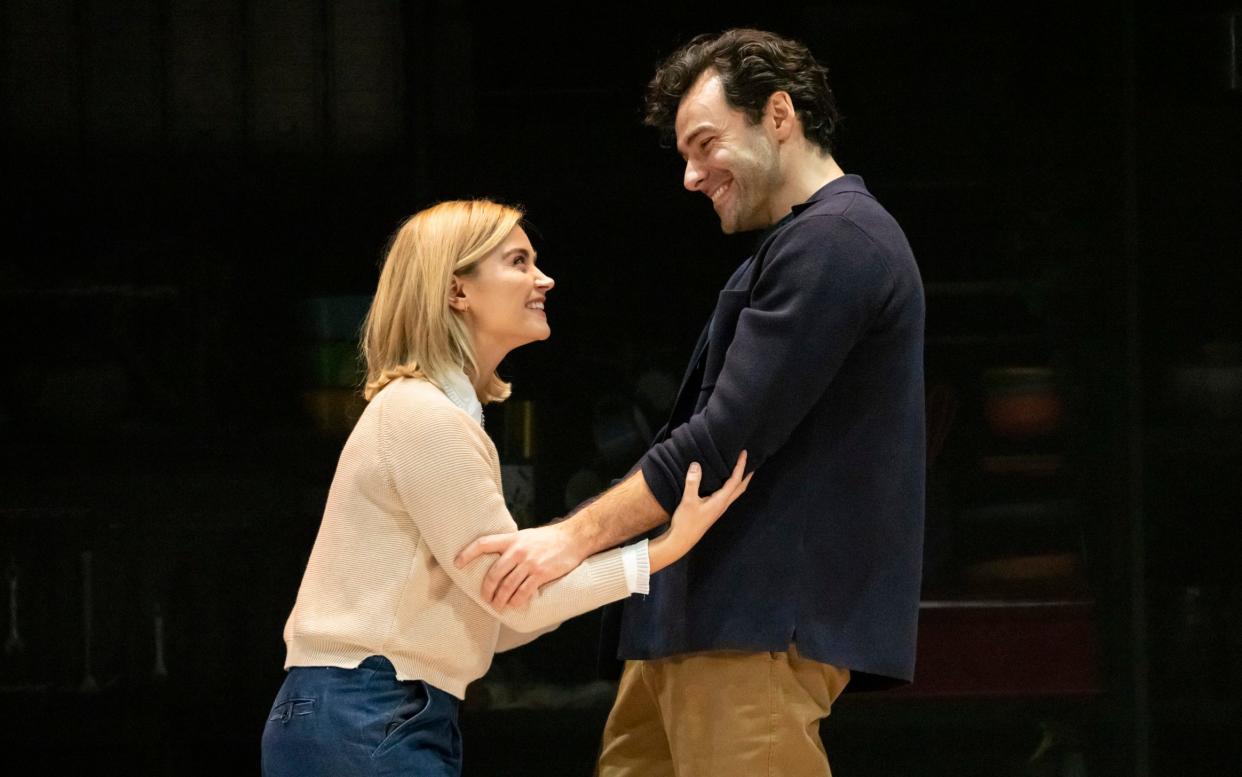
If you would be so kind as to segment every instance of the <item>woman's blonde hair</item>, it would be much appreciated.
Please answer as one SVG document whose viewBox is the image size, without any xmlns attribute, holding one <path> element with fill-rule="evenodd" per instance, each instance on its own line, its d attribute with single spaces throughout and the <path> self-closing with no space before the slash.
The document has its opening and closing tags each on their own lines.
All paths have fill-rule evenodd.
<svg viewBox="0 0 1242 777">
<path fill-rule="evenodd" d="M 479 261 L 496 248 L 520 222 L 524 215 L 520 209 L 485 200 L 441 202 L 410 217 L 393 236 L 383 266 L 375 296 L 363 325 L 361 345 L 366 367 L 365 399 L 370 400 L 396 377 L 422 377 L 442 387 L 445 375 L 462 368 L 473 383 L 478 369 L 471 337 L 463 319 L 449 308 L 451 278 L 473 274 Z M 485 403 L 502 401 L 510 395 L 510 385 L 493 373 L 480 400 Z"/>
</svg>

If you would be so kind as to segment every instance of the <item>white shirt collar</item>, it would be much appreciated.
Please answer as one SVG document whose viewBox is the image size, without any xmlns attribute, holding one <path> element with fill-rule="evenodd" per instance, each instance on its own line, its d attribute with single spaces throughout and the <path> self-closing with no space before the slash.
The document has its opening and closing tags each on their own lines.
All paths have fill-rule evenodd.
<svg viewBox="0 0 1242 777">
<path fill-rule="evenodd" d="M 483 422 L 482 406 L 470 381 L 462 370 L 454 370 L 442 376 L 442 389 L 446 396 L 458 407 L 469 414 L 481 426 Z"/>
</svg>

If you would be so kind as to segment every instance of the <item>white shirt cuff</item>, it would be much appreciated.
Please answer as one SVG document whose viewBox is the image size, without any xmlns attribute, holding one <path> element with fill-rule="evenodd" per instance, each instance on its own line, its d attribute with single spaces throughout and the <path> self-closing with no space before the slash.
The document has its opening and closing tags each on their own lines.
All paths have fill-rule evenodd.
<svg viewBox="0 0 1242 777">
<path fill-rule="evenodd" d="M 622 559 L 627 588 L 630 594 L 649 595 L 650 567 L 647 538 L 638 542 L 624 547 L 622 554 Z"/>
</svg>

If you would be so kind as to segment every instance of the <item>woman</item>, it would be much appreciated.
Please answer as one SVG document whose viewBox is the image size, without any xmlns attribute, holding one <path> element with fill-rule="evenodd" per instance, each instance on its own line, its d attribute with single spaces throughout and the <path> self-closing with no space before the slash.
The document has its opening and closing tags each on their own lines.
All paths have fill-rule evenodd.
<svg viewBox="0 0 1242 777">
<path fill-rule="evenodd" d="M 506 399 L 511 388 L 495 374 L 499 362 L 513 348 L 550 336 L 543 303 L 555 282 L 536 266 L 536 254 L 520 224 L 521 211 L 486 201 L 445 202 L 414 215 L 399 229 L 389 250 L 363 334 L 369 404 L 345 444 L 330 490 L 322 522 L 285 634 L 288 674 L 268 717 L 261 746 L 266 777 L 363 774 L 458 775 L 462 758 L 456 711 L 468 683 L 485 673 L 495 652 L 522 645 L 565 619 L 646 589 L 646 577 L 679 559 L 746 488 L 743 453 L 730 479 L 711 497 L 699 499 L 697 464 L 687 474 L 685 495 L 663 536 L 593 556 L 564 578 L 546 586 L 526 609 L 497 612 L 481 599 L 481 587 L 489 562 L 481 558 L 459 570 L 453 562 L 459 551 L 480 535 L 517 530 L 503 503 L 497 453 L 481 425 L 483 404 Z"/>
</svg>

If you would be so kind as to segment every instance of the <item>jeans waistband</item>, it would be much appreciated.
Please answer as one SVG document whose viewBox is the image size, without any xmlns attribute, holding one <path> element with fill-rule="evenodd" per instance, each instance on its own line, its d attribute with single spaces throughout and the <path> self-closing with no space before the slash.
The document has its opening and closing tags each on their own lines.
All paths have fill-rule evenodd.
<svg viewBox="0 0 1242 777">
<path fill-rule="evenodd" d="M 363 660 L 358 667 L 360 669 L 366 669 L 388 673 L 395 674 L 395 668 L 389 659 L 381 655 L 373 655 Z"/>
</svg>

